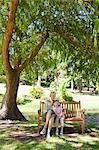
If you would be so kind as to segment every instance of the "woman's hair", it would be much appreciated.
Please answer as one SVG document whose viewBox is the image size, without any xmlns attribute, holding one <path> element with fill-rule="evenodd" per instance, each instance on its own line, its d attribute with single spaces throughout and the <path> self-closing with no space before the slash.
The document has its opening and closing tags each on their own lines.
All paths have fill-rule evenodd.
<svg viewBox="0 0 99 150">
<path fill-rule="evenodd" d="M 56 92 L 55 91 L 51 91 L 50 93 L 50 97 L 52 94 L 56 95 Z"/>
</svg>

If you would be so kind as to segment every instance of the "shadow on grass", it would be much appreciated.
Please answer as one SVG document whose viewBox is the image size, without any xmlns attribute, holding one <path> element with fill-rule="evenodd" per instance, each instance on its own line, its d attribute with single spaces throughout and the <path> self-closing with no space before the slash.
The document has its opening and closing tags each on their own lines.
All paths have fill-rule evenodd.
<svg viewBox="0 0 99 150">
<path fill-rule="evenodd" d="M 76 127 L 74 128 L 71 126 L 66 127 L 64 131 L 64 136 L 54 136 L 54 131 L 52 136 L 51 137 L 51 141 L 47 142 L 45 137 L 44 136 L 40 136 L 37 132 L 37 124 L 35 121 L 34 123 L 28 122 L 14 122 L 11 127 L 7 128 L 5 127 L 0 129 L 0 149 L 3 150 L 7 149 L 10 150 L 61 150 L 78 150 L 76 149 L 85 150 L 94 150 L 94 149 L 98 150 L 99 146 L 99 138 L 95 136 L 95 137 L 90 136 L 88 133 L 87 133 L 83 135 L 79 134 L 80 130 L 77 128 L 76 130 Z M 98 130 L 94 128 L 93 132 L 98 132 Z M 1 126 L 2 124 L 2 123 L 0 124 Z M 4 121 L 3 124 L 4 126 Z"/>
</svg>

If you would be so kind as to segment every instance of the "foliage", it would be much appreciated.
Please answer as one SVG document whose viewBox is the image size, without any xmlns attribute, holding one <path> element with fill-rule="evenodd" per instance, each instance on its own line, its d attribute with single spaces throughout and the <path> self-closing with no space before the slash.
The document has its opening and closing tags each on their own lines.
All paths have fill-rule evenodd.
<svg viewBox="0 0 99 150">
<path fill-rule="evenodd" d="M 68 93 L 66 88 L 67 86 L 67 81 L 63 81 L 60 86 L 60 91 L 62 98 L 66 101 L 73 101 L 73 97 L 71 96 L 69 92 Z"/>
<path fill-rule="evenodd" d="M 3 96 L 5 95 L 1 94 L 0 95 L 0 102 L 1 104 L 3 100 Z M 0 106 L 1 106 L 1 105 L 0 104 Z"/>
<path fill-rule="evenodd" d="M 0 83 L 6 83 L 6 76 L 4 75 L 0 75 Z"/>
<path fill-rule="evenodd" d="M 32 100 L 28 99 L 27 99 L 23 97 L 18 97 L 17 100 L 17 104 L 20 105 L 25 105 L 25 104 L 30 102 Z"/>
<path fill-rule="evenodd" d="M 50 87 L 50 91 L 57 91 L 58 89 L 57 83 L 53 81 L 52 83 L 51 81 Z"/>
<path fill-rule="evenodd" d="M 68 35 L 73 35 L 79 39 L 79 41 L 82 41 L 82 43 L 87 42 L 88 44 L 92 42 L 90 36 L 92 37 L 93 33 L 92 29 L 94 12 L 91 6 L 89 7 L 85 6 L 81 0 L 81 2 L 74 1 L 76 2 L 70 1 L 63 2 L 57 1 L 58 0 L 52 1 L 52 0 L 48 2 L 43 0 L 39 3 L 35 0 L 31 1 L 25 0 L 27 1 L 20 1 L 16 17 L 16 30 L 13 36 L 10 46 L 10 51 L 12 51 L 12 53 L 10 53 L 10 57 L 14 58 L 14 54 L 15 55 L 23 62 L 24 58 L 26 58 L 31 51 L 31 50 L 35 45 L 35 44 L 38 40 L 38 36 L 43 32 L 47 30 L 52 33 L 51 34 L 51 35 L 48 43 L 45 44 L 47 44 L 46 48 L 49 47 L 57 53 L 59 50 L 63 57 L 65 52 L 66 55 L 66 50 L 62 44 L 61 43 L 62 39 L 53 32 L 54 25 L 58 24 L 59 25 L 63 25 L 66 29 L 68 26 Z M 3 26 L 1 31 L 5 30 L 5 23 L 7 19 L 8 3 L 6 0 L 2 7 L 1 11 L 2 17 L 2 24 Z M 47 60 L 46 56 L 48 53 L 48 51 L 45 51 L 44 54 L 45 56 L 44 61 Z M 48 55 L 49 58 L 52 55 Z M 44 57 L 40 57 L 41 59 Z M 69 43 L 68 46 L 69 48 Z"/>
<path fill-rule="evenodd" d="M 39 86 L 36 86 L 32 87 L 32 88 L 30 92 L 33 97 L 34 98 L 38 99 L 41 98 L 41 97 L 43 93 L 43 91 L 41 87 Z"/>
<path fill-rule="evenodd" d="M 20 77 L 20 82 L 22 82 L 22 84 L 24 84 L 24 85 L 32 85 L 33 80 L 35 79 L 34 76 L 32 75 L 32 70 L 31 69 L 29 70 L 29 69 L 26 69 L 27 70 L 22 73 L 21 77 Z M 27 71 L 28 70 L 28 71 Z"/>
<path fill-rule="evenodd" d="M 19 104 L 24 104 L 24 99 L 23 98 L 19 98 L 18 96 L 17 100 L 17 104 L 18 104 L 21 105 Z"/>
<path fill-rule="evenodd" d="M 34 80 L 37 78 L 38 74 L 42 75 L 44 71 L 49 69 L 52 68 L 53 70 L 56 69 L 60 62 L 64 62 L 65 60 L 67 72 L 72 78 L 72 74 L 74 74 L 74 78 L 75 78 L 75 74 L 77 75 L 80 69 L 80 73 L 86 75 L 87 70 L 90 70 L 90 67 L 87 66 L 87 68 L 81 67 L 81 62 L 83 62 L 85 67 L 86 63 L 86 59 L 87 60 L 91 62 L 94 60 L 88 58 L 86 53 L 83 57 L 83 51 L 78 48 L 71 47 L 69 42 L 68 41 L 64 41 L 59 35 L 54 32 L 54 26 L 57 25 L 63 26 L 68 34 L 68 36 L 72 36 L 76 38 L 85 46 L 85 44 L 89 45 L 89 47 L 94 47 L 94 41 L 93 39 L 97 40 L 98 32 L 98 23 L 99 21 L 97 17 L 98 15 L 97 10 L 97 6 L 98 2 L 96 1 L 88 5 L 81 0 L 79 1 L 61 1 L 48 1 L 48 2 L 43 0 L 39 2 L 35 0 L 31 1 L 25 0 L 27 1 L 20 1 L 16 17 L 16 26 L 15 31 L 13 34 L 9 49 L 10 59 L 11 60 L 12 64 L 15 57 L 22 62 L 24 62 L 24 58 L 27 58 L 31 51 L 35 46 L 39 38 L 38 37 L 46 30 L 50 32 L 50 37 L 38 55 L 33 61 L 31 67 L 28 67 L 26 71 L 25 71 L 21 74 L 24 79 L 25 83 L 31 84 L 33 78 Z M 8 17 L 8 0 L 6 0 L 2 3 L 0 11 L 1 19 L 0 25 L 1 29 L 0 34 L 1 39 L 2 39 L 2 34 L 4 33 L 6 25 L 6 21 Z M 94 70 L 97 72 L 96 66 L 94 66 Z M 71 72 L 71 69 L 75 70 Z M 94 77 L 89 77 L 92 78 Z"/>
</svg>

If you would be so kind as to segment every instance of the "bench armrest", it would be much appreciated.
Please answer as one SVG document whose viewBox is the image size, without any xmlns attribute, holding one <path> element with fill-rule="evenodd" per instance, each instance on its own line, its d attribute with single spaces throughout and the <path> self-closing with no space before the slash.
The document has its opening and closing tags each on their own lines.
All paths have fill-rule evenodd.
<svg viewBox="0 0 99 150">
<path fill-rule="evenodd" d="M 39 108 L 38 113 L 38 120 L 40 118 L 41 114 L 41 110 Z"/>
<path fill-rule="evenodd" d="M 39 108 L 38 113 L 39 114 L 41 114 L 41 110 Z"/>
<path fill-rule="evenodd" d="M 85 109 L 81 109 L 80 111 L 81 113 L 81 117 L 84 118 Z"/>
<path fill-rule="evenodd" d="M 81 112 L 84 113 L 85 113 L 86 110 L 85 109 L 81 109 Z"/>
</svg>

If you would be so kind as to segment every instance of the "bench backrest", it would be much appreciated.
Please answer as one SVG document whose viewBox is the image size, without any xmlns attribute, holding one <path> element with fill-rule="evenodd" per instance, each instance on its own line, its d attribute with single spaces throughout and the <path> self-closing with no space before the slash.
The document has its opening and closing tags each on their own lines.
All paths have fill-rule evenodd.
<svg viewBox="0 0 99 150">
<path fill-rule="evenodd" d="M 63 108 L 67 118 L 72 117 L 74 117 L 80 115 L 81 105 L 80 106 L 80 101 L 78 102 L 61 102 L 61 107 Z"/>
<path fill-rule="evenodd" d="M 80 101 L 78 102 L 60 102 L 62 108 L 63 108 L 67 118 L 72 117 L 78 116 L 81 109 L 81 106 Z M 45 112 L 43 111 L 46 110 L 46 102 L 42 101 L 40 101 L 40 105 L 41 115 Z"/>
</svg>

